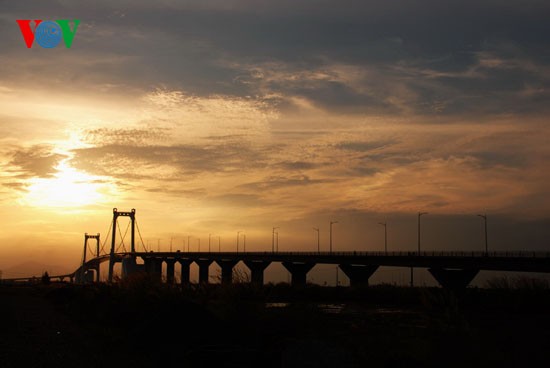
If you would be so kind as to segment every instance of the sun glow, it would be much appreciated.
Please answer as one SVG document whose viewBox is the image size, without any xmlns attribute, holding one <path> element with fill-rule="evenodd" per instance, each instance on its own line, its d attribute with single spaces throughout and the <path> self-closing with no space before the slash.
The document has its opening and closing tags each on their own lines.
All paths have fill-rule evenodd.
<svg viewBox="0 0 550 368">
<path fill-rule="evenodd" d="M 110 185 L 100 180 L 100 178 L 83 173 L 69 166 L 66 160 L 62 160 L 56 168 L 56 173 L 50 178 L 33 178 L 29 180 L 29 185 L 25 196 L 23 202 L 27 205 L 39 207 L 76 207 L 99 203 L 105 200 L 106 195 Z"/>
</svg>

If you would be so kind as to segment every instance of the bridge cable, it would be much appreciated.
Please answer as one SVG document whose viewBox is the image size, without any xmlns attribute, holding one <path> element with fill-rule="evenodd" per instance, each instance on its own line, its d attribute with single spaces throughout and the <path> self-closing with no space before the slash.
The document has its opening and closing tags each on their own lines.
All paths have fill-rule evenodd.
<svg viewBox="0 0 550 368">
<path fill-rule="evenodd" d="M 79 269 L 83 264 L 85 254 L 83 254 L 80 261 L 79 265 Z"/>
<path fill-rule="evenodd" d="M 79 264 L 79 268 L 82 267 L 85 255 L 90 255 L 90 257 L 88 260 L 92 259 L 95 257 L 92 251 L 91 250 L 89 245 L 87 241 L 86 242 L 86 248 L 85 253 L 83 253 Z"/>
<path fill-rule="evenodd" d="M 141 241 L 142 246 L 145 251 L 146 253 L 147 251 L 147 249 L 144 242 L 140 231 L 139 226 L 137 222 L 137 220 L 135 220 L 136 228 L 137 228 L 139 237 Z"/>
<path fill-rule="evenodd" d="M 113 223 L 113 221 L 111 221 L 109 228 L 108 232 L 107 230 L 107 235 L 104 240 L 103 245 L 102 243 L 98 256 L 97 254 L 98 258 L 100 253 L 101 255 L 104 250 L 104 248 L 111 232 L 112 227 Z M 106 254 L 108 253 L 103 253 Z"/>
<path fill-rule="evenodd" d="M 131 221 L 129 221 L 126 229 L 122 238 L 124 240 L 127 234 L 130 227 Z M 122 245 L 124 252 L 128 252 L 125 246 L 125 244 L 122 240 Z"/>
<path fill-rule="evenodd" d="M 115 251 L 115 253 L 118 253 L 121 246 L 125 249 L 124 242 L 124 237 L 121 232 L 120 227 L 120 225 L 117 218 L 117 226 L 119 234 L 121 238 L 121 240 Z"/>
<path fill-rule="evenodd" d="M 118 219 L 116 221 L 116 227 L 118 231 L 121 238 L 121 243 L 117 244 L 115 249 L 115 253 L 118 253 L 120 247 L 122 242 L 123 242 L 122 233 L 121 235 Z M 115 242 L 116 240 L 116 233 L 115 235 Z"/>
<path fill-rule="evenodd" d="M 89 243 L 87 245 L 87 251 L 89 252 L 90 258 L 91 259 L 95 258 L 96 256 L 92 250 Z"/>
</svg>

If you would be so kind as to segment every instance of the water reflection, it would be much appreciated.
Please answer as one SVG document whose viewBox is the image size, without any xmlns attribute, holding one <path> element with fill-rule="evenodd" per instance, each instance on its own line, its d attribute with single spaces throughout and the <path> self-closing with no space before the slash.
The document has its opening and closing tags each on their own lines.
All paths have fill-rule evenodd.
<svg viewBox="0 0 550 368">
<path fill-rule="evenodd" d="M 322 312 L 332 314 L 337 314 L 341 313 L 345 306 L 345 304 L 318 304 L 317 306 Z"/>
<path fill-rule="evenodd" d="M 369 315 L 376 314 L 380 315 L 397 314 L 410 314 L 414 312 L 412 311 L 401 308 L 367 308 L 365 309 L 353 304 L 337 303 L 304 303 L 315 308 L 321 312 L 329 314 L 353 314 L 368 313 Z M 272 309 L 281 309 L 290 307 L 297 304 L 301 304 L 303 303 L 280 302 L 265 302 L 265 308 Z"/>
<path fill-rule="evenodd" d="M 283 302 L 275 302 L 273 303 L 265 303 L 265 307 L 268 308 L 284 308 L 289 306 L 290 304 L 291 303 Z"/>
<path fill-rule="evenodd" d="M 314 306 L 320 311 L 326 313 L 333 314 L 337 314 L 341 313 L 346 305 L 345 304 L 325 303 L 318 303 L 316 304 L 311 304 Z M 288 302 L 270 302 L 265 304 L 265 308 L 286 308 L 292 305 Z"/>
</svg>

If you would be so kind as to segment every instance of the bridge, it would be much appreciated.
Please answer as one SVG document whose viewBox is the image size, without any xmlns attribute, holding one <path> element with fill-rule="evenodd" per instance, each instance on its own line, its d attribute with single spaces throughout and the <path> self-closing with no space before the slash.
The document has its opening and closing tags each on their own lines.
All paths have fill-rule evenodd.
<svg viewBox="0 0 550 368">
<path fill-rule="evenodd" d="M 162 277 L 163 264 L 166 265 L 166 282 L 174 285 L 176 263 L 181 269 L 181 285 L 190 284 L 190 267 L 193 262 L 199 267 L 199 283 L 209 283 L 209 266 L 215 262 L 221 269 L 221 284 L 229 284 L 233 282 L 233 268 L 241 261 L 250 269 L 250 282 L 261 286 L 264 282 L 264 271 L 271 264 L 275 262 L 281 263 L 291 275 L 291 285 L 296 286 L 305 286 L 308 272 L 317 264 L 326 264 L 337 265 L 350 280 L 350 286 L 368 285 L 369 278 L 382 266 L 411 268 L 411 277 L 413 268 L 426 268 L 442 287 L 453 289 L 465 288 L 481 270 L 550 273 L 550 252 L 381 252 L 251 252 L 171 252 L 135 251 L 135 231 L 137 223 L 134 208 L 129 212 L 120 212 L 115 208 L 113 212 L 111 246 L 109 254 L 100 254 L 106 243 L 100 248 L 100 235 L 91 235 L 85 234 L 83 259 L 80 266 L 76 271 L 70 274 L 49 276 L 53 279 L 63 280 L 67 278 L 76 283 L 100 282 L 100 264 L 108 262 L 108 282 L 113 282 L 114 264 L 121 263 L 121 278 L 125 278 L 138 273 L 146 274 L 161 281 Z M 118 219 L 121 215 L 131 218 L 124 235 L 118 231 L 122 238 L 117 247 L 116 241 Z M 124 244 L 124 238 L 131 224 L 130 251 L 117 252 Z M 89 239 L 96 240 L 94 257 L 86 260 Z M 22 281 L 30 278 L 19 278 L 10 281 Z"/>
<path fill-rule="evenodd" d="M 349 277 L 351 286 L 368 285 L 368 280 L 380 266 L 420 268 L 427 268 L 440 285 L 447 288 L 457 288 L 466 287 L 481 270 L 528 272 L 550 273 L 550 253 L 542 252 L 405 252 L 244 252 L 177 252 L 130 252 L 114 254 L 114 262 L 122 264 L 122 278 L 141 272 L 162 280 L 163 263 L 166 265 L 166 282 L 173 284 L 175 280 L 175 269 L 177 264 L 181 269 L 181 284 L 189 284 L 190 266 L 193 262 L 199 266 L 199 283 L 209 283 L 209 266 L 215 262 L 221 269 L 221 283 L 225 284 L 233 282 L 233 269 L 241 260 L 250 270 L 250 282 L 261 286 L 264 282 L 264 271 L 272 262 L 279 262 L 290 272 L 292 286 L 302 286 L 306 284 L 307 273 L 317 264 L 328 264 L 337 265 Z M 106 255 L 91 260 L 78 270 L 98 270 L 100 262 L 109 262 L 111 257 Z M 87 276 L 88 281 L 98 277 L 97 273 L 95 277 Z M 136 259 L 141 259 L 143 263 L 138 264 Z"/>
</svg>

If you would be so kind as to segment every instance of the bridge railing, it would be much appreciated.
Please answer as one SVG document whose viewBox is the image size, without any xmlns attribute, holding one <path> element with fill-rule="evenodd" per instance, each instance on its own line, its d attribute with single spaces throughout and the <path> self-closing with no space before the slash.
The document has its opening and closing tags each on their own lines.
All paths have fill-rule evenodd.
<svg viewBox="0 0 550 368">
<path fill-rule="evenodd" d="M 468 251 L 423 251 L 419 252 L 401 251 L 386 252 L 382 251 L 375 252 L 345 251 L 339 252 L 277 252 L 278 255 L 285 255 L 328 256 L 374 256 L 378 257 L 383 256 L 408 257 L 412 256 L 433 257 L 501 257 L 524 258 L 550 258 L 550 252 L 530 251 L 502 251 L 496 252 Z M 268 254 L 272 252 L 264 252 L 260 254 Z"/>
<path fill-rule="evenodd" d="M 281 252 L 272 252 L 270 251 L 262 252 L 181 252 L 148 252 L 142 254 L 170 255 L 177 254 L 193 256 L 233 256 L 237 255 L 260 256 L 266 256 L 270 255 L 277 256 L 340 256 L 402 257 L 420 256 L 423 257 L 484 257 L 535 258 L 550 258 L 550 252 L 534 251 L 495 251 L 491 252 L 475 251 L 423 251 L 419 252 L 411 251 L 394 251 L 390 252 L 378 251 L 350 251 L 328 252 L 305 252 L 301 251 Z M 127 253 L 121 253 L 120 255 L 129 254 Z"/>
</svg>

